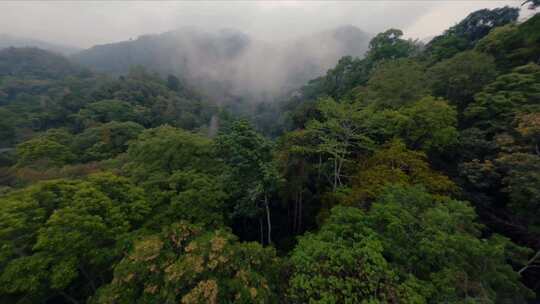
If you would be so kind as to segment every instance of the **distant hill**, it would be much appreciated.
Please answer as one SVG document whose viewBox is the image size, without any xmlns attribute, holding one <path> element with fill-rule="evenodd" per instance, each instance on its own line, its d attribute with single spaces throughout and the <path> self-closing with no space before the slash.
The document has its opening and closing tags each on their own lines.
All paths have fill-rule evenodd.
<svg viewBox="0 0 540 304">
<path fill-rule="evenodd" d="M 75 62 L 98 71 L 124 75 L 133 65 L 141 65 L 150 70 L 163 74 L 174 74 L 183 78 L 218 99 L 227 99 L 233 96 L 261 99 L 272 97 L 304 84 L 308 80 L 325 73 L 327 69 L 335 65 L 339 58 L 345 55 L 362 56 L 366 50 L 370 39 L 370 35 L 353 26 L 346 26 L 285 42 L 263 41 L 254 39 L 246 34 L 238 31 L 229 29 L 212 32 L 189 28 L 153 35 L 145 35 L 132 40 L 103 45 L 99 45 L 72 55 L 71 59 Z"/>
<path fill-rule="evenodd" d="M 89 71 L 85 68 L 77 66 L 61 55 L 41 49 L 28 47 L 20 48 L 10 47 L 0 50 L 0 77 L 4 77 L 8 76 L 20 78 L 45 79 L 62 79 L 68 76 L 81 76 L 88 75 Z"/>
<path fill-rule="evenodd" d="M 69 55 L 80 51 L 80 48 L 73 47 L 59 44 L 51 43 L 39 40 L 28 38 L 14 36 L 6 34 L 0 34 L 0 49 L 11 47 L 34 47 L 53 52 L 65 55 Z"/>
</svg>

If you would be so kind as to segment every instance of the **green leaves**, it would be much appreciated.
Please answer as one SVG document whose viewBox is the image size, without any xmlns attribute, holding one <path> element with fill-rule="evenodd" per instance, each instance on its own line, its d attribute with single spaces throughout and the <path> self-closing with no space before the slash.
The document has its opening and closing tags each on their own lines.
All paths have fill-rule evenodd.
<svg viewBox="0 0 540 304">
<path fill-rule="evenodd" d="M 499 76 L 494 82 L 488 85 L 479 93 L 475 97 L 475 102 L 470 104 L 465 111 L 465 116 L 473 125 L 484 129 L 490 133 L 509 131 L 512 123 L 518 113 L 538 111 L 538 104 L 540 104 L 540 67 L 533 63 L 516 68 L 510 73 Z"/>
<path fill-rule="evenodd" d="M 200 227 L 181 222 L 170 225 L 159 234 L 145 236 L 135 242 L 131 251 L 115 268 L 114 278 L 110 284 L 101 288 L 91 302 L 96 303 L 116 303 L 116 301 L 134 303 L 159 303 L 168 302 L 191 303 L 265 303 L 274 302 L 278 284 L 277 277 L 279 266 L 274 250 L 252 243 L 238 243 L 233 235 L 223 230 L 204 232 Z"/>
<path fill-rule="evenodd" d="M 407 302 L 415 297 L 414 293 L 398 283 L 395 274 L 383 256 L 383 245 L 374 237 L 374 232 L 368 228 L 364 220 L 365 216 L 361 210 L 351 208 L 337 207 L 332 210 L 331 217 L 316 234 L 307 234 L 299 239 L 299 243 L 292 253 L 291 258 L 293 270 L 289 283 L 288 297 L 294 302 L 311 303 L 366 303 L 391 302 L 398 299 L 403 302 Z"/>
<path fill-rule="evenodd" d="M 65 293 L 75 292 L 71 297 L 84 300 L 93 290 L 98 283 L 109 271 L 110 265 L 121 256 L 118 244 L 129 232 L 137 227 L 150 210 L 143 197 L 141 190 L 135 187 L 124 178 L 117 177 L 111 174 L 94 175 L 85 181 L 65 181 L 61 180 L 42 183 L 14 193 L 0 200 L 0 218 L 4 220 L 0 226 L 0 239 L 2 243 L 0 265 L 4 270 L 0 276 L 0 293 L 20 297 L 45 297 Z"/>
<path fill-rule="evenodd" d="M 491 56 L 472 51 L 462 52 L 451 58 L 440 62 L 430 68 L 427 72 L 433 91 L 436 96 L 444 97 L 462 110 L 473 100 L 474 94 L 481 90 L 483 86 L 494 80 L 497 73 L 493 58 Z"/>
<path fill-rule="evenodd" d="M 166 216 L 168 221 L 174 221 L 174 219 L 180 219 L 203 225 L 205 227 L 219 227 L 225 224 L 227 216 L 225 205 L 228 196 L 222 181 L 212 176 L 191 171 L 178 171 L 173 174 L 169 180 L 170 188 L 175 190 L 171 198 L 170 213 Z"/>
<path fill-rule="evenodd" d="M 506 262 L 511 254 L 511 243 L 506 239 L 497 236 L 487 239 L 480 239 L 480 226 L 476 224 L 474 211 L 467 203 L 429 194 L 420 187 L 389 186 L 367 212 L 348 207 L 335 207 L 330 217 L 324 224 L 319 232 L 301 237 L 291 257 L 294 267 L 290 282 L 289 296 L 296 302 L 331 303 L 358 303 L 370 301 L 390 302 L 395 301 L 416 303 L 429 302 L 441 302 L 462 303 L 466 301 L 523 301 L 531 292 L 519 283 L 519 277 Z M 468 284 L 462 284 L 465 278 Z"/>
<path fill-rule="evenodd" d="M 448 105 L 446 101 L 428 96 L 421 99 L 410 106 L 399 110 L 407 119 L 402 125 L 400 134 L 410 147 L 428 152 L 443 152 L 447 149 L 457 144 L 458 133 L 457 128 L 457 114 L 455 109 Z"/>
<path fill-rule="evenodd" d="M 79 160 L 84 162 L 109 159 L 114 157 L 117 155 L 126 151 L 128 146 L 128 142 L 136 138 L 144 129 L 141 125 L 133 122 L 111 122 L 95 127 L 86 129 L 75 137 L 73 143 L 73 150 L 77 152 Z"/>
<path fill-rule="evenodd" d="M 318 103 L 318 109 L 321 115 L 321 120 L 314 119 L 308 122 L 306 130 L 314 140 L 313 150 L 330 164 L 330 172 L 326 172 L 331 182 L 334 192 L 338 186 L 342 185 L 342 176 L 345 169 L 345 163 L 362 151 L 368 151 L 372 149 L 373 143 L 371 139 L 364 135 L 360 122 L 360 114 L 357 104 L 339 103 L 331 99 L 321 99 Z"/>
<path fill-rule="evenodd" d="M 409 105 L 413 102 L 417 101 L 429 93 L 427 79 L 423 65 L 413 59 L 400 59 L 398 60 L 391 60 L 383 62 L 377 66 L 372 72 L 366 86 L 365 95 L 360 95 L 360 100 L 365 104 L 372 104 L 379 109 L 395 109 L 404 106 Z"/>
<path fill-rule="evenodd" d="M 398 29 L 390 29 L 381 33 L 380 33 L 371 40 L 369 45 L 369 49 L 366 55 L 366 58 L 374 63 L 383 60 L 391 60 L 406 57 L 410 57 L 418 48 L 412 40 L 406 40 L 402 39 L 403 32 Z"/>
<path fill-rule="evenodd" d="M 20 166 L 47 167 L 51 166 L 56 167 L 64 165 L 74 160 L 75 156 L 72 152 L 69 146 L 64 145 L 58 142 L 45 138 L 36 138 L 17 145 L 17 159 L 18 157 L 17 165 Z"/>
<path fill-rule="evenodd" d="M 169 176 L 176 170 L 187 170 L 208 171 L 215 172 L 217 163 L 213 158 L 211 142 L 208 138 L 186 131 L 169 126 L 162 126 L 157 128 L 145 130 L 128 148 L 126 170 L 136 181 L 149 185 L 156 185 L 165 184 Z"/>
</svg>

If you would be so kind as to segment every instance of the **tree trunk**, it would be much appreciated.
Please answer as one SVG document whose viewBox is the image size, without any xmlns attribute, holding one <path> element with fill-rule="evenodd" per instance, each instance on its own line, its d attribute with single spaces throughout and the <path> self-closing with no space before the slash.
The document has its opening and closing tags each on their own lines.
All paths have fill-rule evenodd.
<svg viewBox="0 0 540 304">
<path fill-rule="evenodd" d="M 322 156 L 319 154 L 318 172 L 318 175 L 317 180 L 320 181 L 321 173 L 322 160 Z"/>
<path fill-rule="evenodd" d="M 79 304 L 79 302 L 75 299 L 66 293 L 62 291 L 60 291 L 60 295 L 62 295 L 65 299 L 74 304 Z"/>
<path fill-rule="evenodd" d="M 298 193 L 295 193 L 294 208 L 293 217 L 292 234 L 296 234 L 297 230 L 297 223 L 298 205 Z"/>
<path fill-rule="evenodd" d="M 264 245 L 264 241 L 263 228 L 262 218 L 259 217 L 259 221 L 260 233 L 260 241 L 261 245 Z"/>
<path fill-rule="evenodd" d="M 268 240 L 267 238 L 268 244 L 270 244 L 272 243 L 271 236 L 271 229 L 272 231 L 271 223 L 270 212 L 267 195 L 265 192 L 265 206 L 267 219 L 268 231 L 267 230 L 268 236 Z"/>
<path fill-rule="evenodd" d="M 298 220 L 297 233 L 300 233 L 302 228 L 302 203 L 303 197 L 302 192 L 303 192 L 301 188 L 299 195 L 299 205 L 298 210 L 299 208 L 298 216 Z"/>
<path fill-rule="evenodd" d="M 534 263 L 537 258 L 540 258 L 540 251 L 538 251 L 527 263 L 524 267 L 519 270 L 518 273 L 519 274 L 521 275 L 524 271 L 530 267 L 532 267 Z"/>
<path fill-rule="evenodd" d="M 337 188 L 337 158 L 334 157 L 334 175 L 333 188 L 333 192 L 335 192 Z"/>
<path fill-rule="evenodd" d="M 338 162 L 338 167 L 336 172 L 337 176 L 338 183 L 341 187 L 342 184 L 341 179 L 341 175 L 342 165 L 344 161 L 344 159 L 340 159 Z"/>
<path fill-rule="evenodd" d="M 82 265 L 81 266 L 80 264 L 79 269 L 83 275 L 88 281 L 90 285 L 90 286 L 94 292 L 97 290 L 96 286 L 93 280 L 90 276 L 86 271 Z"/>
</svg>

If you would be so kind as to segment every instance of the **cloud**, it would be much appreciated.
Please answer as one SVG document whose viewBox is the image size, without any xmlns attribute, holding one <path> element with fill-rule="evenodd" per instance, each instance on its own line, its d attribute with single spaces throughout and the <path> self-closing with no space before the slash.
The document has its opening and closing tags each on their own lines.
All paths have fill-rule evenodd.
<svg viewBox="0 0 540 304">
<path fill-rule="evenodd" d="M 263 40 L 285 40 L 342 25 L 354 25 L 368 32 L 375 33 L 391 27 L 400 28 L 419 38 L 437 34 L 446 28 L 454 24 L 469 13 L 480 8 L 510 5 L 518 6 L 520 1 L 344 1 L 340 2 L 328 1 L 216 1 L 208 2 L 136 1 L 132 2 L 118 1 L 62 1 L 58 2 L 48 1 L 5 1 L 0 3 L 0 31 L 10 34 L 81 47 L 85 47 L 135 38 L 141 34 L 158 33 L 188 26 L 199 27 L 204 29 L 235 28 Z"/>
</svg>

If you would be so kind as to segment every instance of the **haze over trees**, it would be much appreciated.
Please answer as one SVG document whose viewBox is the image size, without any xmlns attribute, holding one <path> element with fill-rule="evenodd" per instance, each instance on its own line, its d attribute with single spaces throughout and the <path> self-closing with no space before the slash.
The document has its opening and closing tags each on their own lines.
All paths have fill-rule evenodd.
<svg viewBox="0 0 540 304">
<path fill-rule="evenodd" d="M 540 14 L 518 22 L 518 8 L 507 7 L 476 11 L 425 45 L 404 37 L 400 29 L 389 29 L 372 37 L 349 26 L 328 34 L 344 43 L 343 49 L 366 52 L 343 57 L 323 75 L 310 80 L 306 77 L 326 66 L 334 51 L 315 56 L 281 49 L 285 70 L 272 75 L 291 75 L 268 89 L 272 98 L 250 100 L 248 92 L 261 92 L 265 82 L 250 82 L 240 68 L 211 77 L 207 68 L 224 63 L 229 68 L 270 51 L 240 33 L 173 32 L 105 46 L 98 46 L 68 58 L 39 48 L 15 47 L 0 49 L 0 303 L 502 303 L 535 303 L 540 297 Z M 176 51 L 185 52 L 185 62 L 169 62 Z M 296 44 L 309 49 L 320 36 Z M 190 62 L 193 52 L 204 50 L 201 61 Z M 534 8 L 538 1 L 528 1 L 525 5 Z"/>
</svg>

